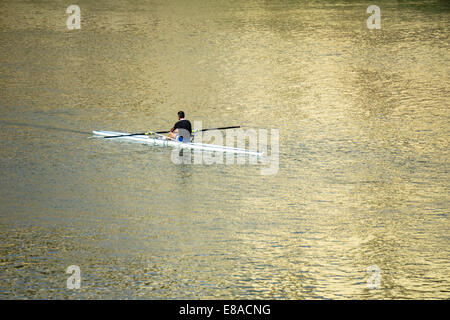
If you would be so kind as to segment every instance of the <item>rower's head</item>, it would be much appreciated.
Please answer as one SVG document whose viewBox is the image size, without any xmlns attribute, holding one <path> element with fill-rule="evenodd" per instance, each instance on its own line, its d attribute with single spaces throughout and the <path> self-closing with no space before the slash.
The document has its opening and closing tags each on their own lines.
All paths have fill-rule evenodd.
<svg viewBox="0 0 450 320">
<path fill-rule="evenodd" d="M 185 118 L 185 113 L 183 111 L 179 111 L 178 114 L 178 118 L 180 119 Z"/>
</svg>

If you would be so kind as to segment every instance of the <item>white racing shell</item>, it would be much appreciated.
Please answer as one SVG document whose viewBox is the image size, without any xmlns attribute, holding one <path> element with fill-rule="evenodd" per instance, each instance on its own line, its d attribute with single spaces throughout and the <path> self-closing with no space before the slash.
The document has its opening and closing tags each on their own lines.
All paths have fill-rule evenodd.
<svg viewBox="0 0 450 320">
<path fill-rule="evenodd" d="M 165 146 L 176 147 L 184 149 L 193 149 L 209 151 L 213 151 L 230 153 L 241 154 L 246 154 L 256 156 L 261 156 L 264 154 L 261 152 L 255 151 L 231 147 L 210 144 L 206 144 L 190 142 L 183 142 L 172 140 L 167 140 L 162 137 L 152 137 L 145 135 L 135 135 L 131 136 L 127 136 L 112 138 L 110 139 L 117 139 L 157 146 Z M 126 133 L 107 131 L 93 131 L 94 135 L 106 137 L 111 136 L 115 136 L 128 135 L 131 133 Z"/>
</svg>

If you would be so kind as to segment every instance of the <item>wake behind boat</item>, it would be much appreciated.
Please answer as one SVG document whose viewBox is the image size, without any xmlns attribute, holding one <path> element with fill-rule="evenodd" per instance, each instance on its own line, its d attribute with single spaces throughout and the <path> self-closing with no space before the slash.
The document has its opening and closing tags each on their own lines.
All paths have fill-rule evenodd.
<svg viewBox="0 0 450 320">
<path fill-rule="evenodd" d="M 176 147 L 184 149 L 188 149 L 210 151 L 239 154 L 246 154 L 254 156 L 263 156 L 262 152 L 251 150 L 237 148 L 210 144 L 198 143 L 186 141 L 168 140 L 167 137 L 157 133 L 141 133 L 135 134 L 107 131 L 93 131 L 93 134 L 97 136 L 101 136 L 105 138 L 111 138 L 118 139 L 145 144 L 157 146 Z"/>
</svg>

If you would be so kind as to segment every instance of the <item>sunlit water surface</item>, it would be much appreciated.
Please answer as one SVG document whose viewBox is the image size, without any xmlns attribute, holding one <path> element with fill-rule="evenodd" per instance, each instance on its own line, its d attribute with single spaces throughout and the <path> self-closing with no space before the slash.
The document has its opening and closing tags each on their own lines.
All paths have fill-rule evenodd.
<svg viewBox="0 0 450 320">
<path fill-rule="evenodd" d="M 449 271 L 449 88 L 449 9 L 444 2 L 423 1 L 405 2 L 378 1 L 382 15 L 382 30 L 367 30 L 367 2 L 352 1 L 77 1 L 81 9 L 81 30 L 67 30 L 65 5 L 58 1 L 27 1 L 5 0 L 0 3 L 0 171 L 0 298 L 197 299 L 385 299 L 450 298 Z M 132 132 L 170 129 L 180 108 L 193 120 L 203 120 L 203 127 L 242 125 L 256 129 L 279 130 L 279 171 L 274 175 L 261 175 L 262 164 L 175 165 L 171 160 L 171 149 L 100 139 L 89 139 L 92 129 Z M 81 290 L 66 289 L 66 268 L 72 264 L 81 267 Z M 367 267 L 375 265 L 381 270 L 380 289 L 369 289 Z"/>
</svg>

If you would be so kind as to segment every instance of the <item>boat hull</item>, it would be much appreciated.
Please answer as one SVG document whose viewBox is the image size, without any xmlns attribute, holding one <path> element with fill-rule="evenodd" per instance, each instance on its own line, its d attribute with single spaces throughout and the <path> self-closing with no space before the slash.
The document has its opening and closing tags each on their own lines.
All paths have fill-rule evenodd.
<svg viewBox="0 0 450 320">
<path fill-rule="evenodd" d="M 134 135 L 132 136 L 127 136 L 112 138 L 113 139 L 118 139 L 133 142 L 157 146 L 172 147 L 186 149 L 200 150 L 218 152 L 240 154 L 246 154 L 256 156 L 261 156 L 264 154 L 262 152 L 230 147 L 217 145 L 197 143 L 191 142 L 181 142 L 173 140 L 167 140 L 161 137 L 159 138 L 154 138 L 149 136 L 143 135 Z M 94 135 L 106 137 L 111 136 L 116 136 L 127 135 L 131 133 L 114 132 L 110 131 L 93 131 Z"/>
</svg>

